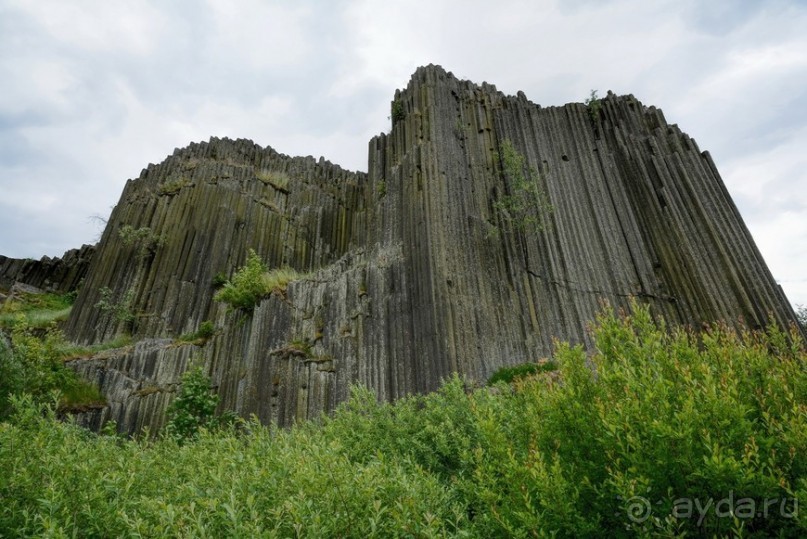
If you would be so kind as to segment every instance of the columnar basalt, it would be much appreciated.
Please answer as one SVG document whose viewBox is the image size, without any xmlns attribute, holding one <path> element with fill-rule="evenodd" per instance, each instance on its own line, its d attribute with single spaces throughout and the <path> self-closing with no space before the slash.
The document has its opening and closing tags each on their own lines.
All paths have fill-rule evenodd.
<svg viewBox="0 0 807 539">
<path fill-rule="evenodd" d="M 67 326 L 68 336 L 81 343 L 98 342 L 128 330 L 139 344 L 101 356 L 72 362 L 82 375 L 99 383 L 110 402 L 106 410 L 81 419 L 91 427 L 113 418 L 127 433 L 159 425 L 181 375 L 193 361 L 204 363 L 221 397 L 221 407 L 284 425 L 329 411 L 345 399 L 351 384 L 366 384 L 385 400 L 434 389 L 453 372 L 482 382 L 497 368 L 549 356 L 554 338 L 590 345 L 585 328 L 605 302 L 628 309 L 631 297 L 647 303 L 670 322 L 695 326 L 720 320 L 759 328 L 771 321 L 785 326 L 795 319 L 791 307 L 769 272 L 708 154 L 653 107 L 645 107 L 633 97 L 609 95 L 593 106 L 579 104 L 542 108 L 520 95 L 507 97 L 490 85 L 459 80 L 438 66 L 418 68 L 406 89 L 395 92 L 391 131 L 370 140 L 368 173 L 349 172 L 321 159 L 287 157 L 247 141 L 215 140 L 181 149 L 128 184 L 110 219 Z M 252 248 L 272 267 L 288 265 L 308 274 L 247 312 L 232 311 L 213 299 L 216 275 L 231 275 L 243 262 Z M 213 320 L 217 334 L 203 347 L 171 340 L 196 329 L 204 320 Z M 514 206 L 526 190 L 541 203 Z"/>
<path fill-rule="evenodd" d="M 84 245 L 79 249 L 70 249 L 61 257 L 43 257 L 39 260 L 10 258 L 0 255 L 0 292 L 10 289 L 15 283 L 20 282 L 50 292 L 63 293 L 77 289 L 82 283 L 86 275 L 95 250 L 94 246 Z"/>
</svg>

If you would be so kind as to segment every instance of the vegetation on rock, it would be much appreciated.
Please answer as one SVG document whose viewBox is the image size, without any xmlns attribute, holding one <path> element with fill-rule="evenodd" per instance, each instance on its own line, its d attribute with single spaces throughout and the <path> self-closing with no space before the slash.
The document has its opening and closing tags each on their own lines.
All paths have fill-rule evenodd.
<svg viewBox="0 0 807 539">
<path fill-rule="evenodd" d="M 796 305 L 796 311 L 797 319 L 801 327 L 807 332 L 807 306 L 801 305 Z"/>
<path fill-rule="evenodd" d="M 100 297 L 95 307 L 106 313 L 112 313 L 114 317 L 117 321 L 130 324 L 134 322 L 136 316 L 132 308 L 134 296 L 134 289 L 130 288 L 125 292 L 121 298 L 117 300 L 113 299 L 114 292 L 109 287 L 104 287 L 99 290 Z"/>
<path fill-rule="evenodd" d="M 541 178 L 539 173 L 535 168 L 527 166 L 526 157 L 517 150 L 509 139 L 505 139 L 501 145 L 500 156 L 503 174 L 509 183 L 509 193 L 500 195 L 494 206 L 502 220 L 509 224 L 512 228 L 521 232 L 539 232 L 546 227 L 545 217 L 553 211 L 553 207 L 546 194 L 540 186 Z"/>
<path fill-rule="evenodd" d="M 634 315 L 622 317 L 603 312 L 593 335 L 597 347 L 588 358 L 582 348 L 559 343 L 552 359 L 558 366 L 558 376 L 532 376 L 513 381 L 513 391 L 467 390 L 465 382 L 454 376 L 437 392 L 383 404 L 369 390 L 354 388 L 350 399 L 331 417 L 282 430 L 245 421 L 238 430 L 196 430 L 181 443 L 174 435 L 135 441 L 93 434 L 57 420 L 49 407 L 35 404 L 27 397 L 14 397 L 14 415 L 0 426 L 0 533 L 11 536 L 73 535 L 96 536 L 295 536 L 366 537 L 645 536 L 798 537 L 807 533 L 807 519 L 795 504 L 807 498 L 807 356 L 797 333 L 734 331 L 718 324 L 701 335 L 666 327 L 662 321 L 654 321 L 645 307 L 635 307 Z M 187 406 L 189 416 L 209 418 L 215 400 L 201 371 L 192 371 L 184 390 L 202 396 L 201 406 Z"/>
<path fill-rule="evenodd" d="M 179 193 L 179 191 L 185 187 L 190 186 L 192 183 L 190 179 L 186 177 L 179 177 L 165 182 L 159 185 L 157 192 L 159 196 L 172 196 Z"/>
<path fill-rule="evenodd" d="M 181 335 L 178 340 L 182 342 L 187 342 L 203 346 L 211 338 L 215 335 L 216 330 L 212 321 L 207 320 L 202 322 L 197 330 L 191 333 Z"/>
<path fill-rule="evenodd" d="M 402 120 L 406 117 L 406 114 L 403 102 L 399 99 L 397 99 L 392 102 L 391 107 L 391 118 L 393 125 L 398 122 Z"/>
<path fill-rule="evenodd" d="M 592 89 L 589 97 L 585 101 L 592 123 L 596 123 L 599 118 L 599 115 L 602 108 L 602 104 L 601 100 L 598 96 L 597 90 Z"/>
<path fill-rule="evenodd" d="M 256 306 L 260 299 L 273 292 L 284 292 L 289 282 L 305 278 L 305 275 L 287 267 L 268 270 L 259 256 L 254 250 L 250 249 L 245 265 L 236 272 L 231 279 L 224 284 L 214 297 L 216 301 L 227 303 L 234 309 L 251 310 Z"/>
<path fill-rule="evenodd" d="M 548 361 L 534 363 L 525 363 L 510 367 L 503 367 L 497 370 L 488 380 L 488 385 L 494 385 L 500 382 L 508 383 L 509 384 L 526 377 L 545 372 L 555 371 L 558 367 L 554 362 Z"/>
<path fill-rule="evenodd" d="M 214 426 L 215 422 L 214 412 L 218 403 L 218 396 L 211 392 L 210 387 L 211 383 L 210 378 L 205 375 L 201 367 L 195 367 L 186 372 L 183 376 L 179 394 L 171 403 L 168 410 L 168 422 L 166 428 L 166 434 L 175 438 L 181 442 L 196 438 L 201 429 Z"/>
<path fill-rule="evenodd" d="M 149 227 L 134 228 L 130 225 L 124 225 L 119 230 L 119 236 L 123 245 L 127 247 L 133 247 L 139 259 L 143 259 L 153 254 L 160 247 L 165 243 L 165 239 L 160 235 L 156 233 Z"/>
</svg>

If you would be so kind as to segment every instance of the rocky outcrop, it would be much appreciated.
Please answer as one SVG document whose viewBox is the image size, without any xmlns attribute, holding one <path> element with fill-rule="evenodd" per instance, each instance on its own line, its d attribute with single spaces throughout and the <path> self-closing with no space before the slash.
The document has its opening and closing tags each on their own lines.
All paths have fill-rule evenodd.
<svg viewBox="0 0 807 539">
<path fill-rule="evenodd" d="M 65 293 L 77 289 L 85 277 L 95 250 L 94 246 L 84 245 L 79 249 L 68 250 L 62 257 L 51 258 L 46 256 L 39 260 L 27 259 L 17 259 L 0 256 L 0 290 L 10 290 L 13 285 L 18 282 L 51 292 Z"/>
<path fill-rule="evenodd" d="M 579 104 L 542 108 L 521 95 L 505 96 L 492 86 L 459 80 L 436 65 L 418 69 L 407 87 L 394 96 L 391 132 L 370 140 L 368 174 L 348 172 L 322 159 L 287 157 L 247 141 L 215 140 L 181 149 L 128 184 L 109 221 L 66 329 L 78 343 L 100 342 L 128 330 L 142 344 L 99 358 L 73 361 L 78 372 L 99 383 L 111 402 L 104 411 L 81 419 L 91 426 L 113 418 L 127 432 L 161 425 L 165 409 L 182 373 L 194 360 L 204 365 L 221 395 L 221 407 L 284 425 L 328 411 L 347 397 L 350 384 L 367 384 L 384 400 L 432 390 L 453 371 L 480 382 L 500 367 L 550 355 L 553 337 L 589 345 L 585 328 L 604 302 L 628 309 L 630 297 L 649 304 L 671 322 L 696 326 L 719 320 L 759 327 L 771 322 L 788 325 L 795 316 L 758 252 L 709 155 L 654 108 L 644 106 L 632 96 L 610 95 L 590 106 Z M 213 300 L 216 275 L 231 275 L 253 248 L 272 267 L 287 265 L 309 274 L 261 302 L 251 313 L 233 312 Z M 178 344 L 170 339 L 195 330 L 205 320 L 213 321 L 218 333 L 204 346 Z"/>
</svg>

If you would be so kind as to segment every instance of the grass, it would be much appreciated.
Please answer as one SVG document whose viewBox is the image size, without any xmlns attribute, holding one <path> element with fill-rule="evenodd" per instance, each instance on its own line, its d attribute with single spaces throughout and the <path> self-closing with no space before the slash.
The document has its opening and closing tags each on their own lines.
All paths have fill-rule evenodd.
<svg viewBox="0 0 807 539">
<path fill-rule="evenodd" d="M 178 194 L 181 189 L 188 186 L 193 185 L 190 179 L 186 177 L 180 177 L 164 182 L 158 186 L 157 193 L 160 196 L 172 196 Z"/>
<path fill-rule="evenodd" d="M 109 341 L 86 346 L 78 346 L 63 340 L 57 348 L 61 360 L 66 361 L 87 357 L 90 357 L 105 351 L 123 348 L 133 345 L 133 338 L 129 335 L 121 335 Z"/>
<path fill-rule="evenodd" d="M 186 343 L 191 343 L 200 346 L 204 346 L 210 338 L 212 338 L 215 334 L 215 327 L 212 321 L 207 320 L 207 321 L 202 322 L 197 330 L 191 333 L 185 334 L 179 337 L 178 341 Z"/>
<path fill-rule="evenodd" d="M 266 169 L 262 169 L 256 173 L 256 177 L 263 183 L 271 186 L 277 190 L 285 192 L 288 192 L 288 189 L 290 181 L 290 177 L 285 172 L 273 171 Z"/>
<path fill-rule="evenodd" d="M 26 293 L 17 298 L 7 300 L 0 308 L 0 328 L 10 329 L 21 320 L 29 327 L 41 329 L 66 320 L 70 313 L 75 297 L 73 293 L 65 294 L 46 293 L 40 294 Z"/>
<path fill-rule="evenodd" d="M 502 367 L 494 373 L 488 381 L 488 385 L 494 385 L 497 383 L 502 382 L 510 384 L 518 380 L 544 372 L 549 372 L 557 370 L 557 364 L 547 360 L 535 363 L 526 363 L 510 367 Z"/>
<path fill-rule="evenodd" d="M 95 385 L 80 379 L 76 379 L 74 383 L 69 385 L 61 390 L 59 405 L 59 412 L 70 412 L 83 411 L 89 408 L 98 407 L 103 407 L 106 403 L 106 398 Z"/>
</svg>

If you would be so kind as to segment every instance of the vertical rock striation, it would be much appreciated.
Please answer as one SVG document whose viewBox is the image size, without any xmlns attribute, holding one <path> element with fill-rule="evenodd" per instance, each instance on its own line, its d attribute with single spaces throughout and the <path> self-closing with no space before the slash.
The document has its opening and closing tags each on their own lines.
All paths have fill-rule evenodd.
<svg viewBox="0 0 807 539">
<path fill-rule="evenodd" d="M 79 287 L 86 275 L 95 250 L 94 246 L 84 245 L 79 249 L 70 249 L 61 257 L 44 257 L 39 260 L 27 259 L 17 259 L 0 256 L 0 291 L 10 289 L 17 281 L 50 292 L 66 293 Z"/>
<path fill-rule="evenodd" d="M 791 307 L 771 276 L 708 154 L 653 107 L 645 107 L 633 97 L 609 95 L 592 108 L 581 104 L 542 108 L 520 95 L 507 97 L 490 85 L 460 81 L 436 65 L 418 69 L 406 89 L 395 93 L 392 131 L 370 140 L 368 174 L 348 172 L 321 159 L 287 157 L 247 141 L 213 140 L 178 151 L 128 184 L 103 236 L 66 330 L 78 342 L 97 342 L 131 330 L 138 345 L 72 364 L 82 375 L 99 383 L 111 403 L 102 413 L 81 418 L 92 427 L 112 418 L 127 432 L 160 426 L 173 390 L 191 361 L 203 362 L 215 382 L 223 407 L 284 425 L 331 410 L 346 398 L 350 384 L 366 384 L 385 400 L 434 389 L 453 371 L 481 382 L 498 368 L 550 355 L 553 337 L 589 345 L 586 328 L 604 301 L 627 309 L 631 297 L 646 302 L 671 322 L 696 326 L 720 320 L 760 327 L 772 321 L 785 326 L 795 319 Z M 213 300 L 215 275 L 231 275 L 252 248 L 272 267 L 287 265 L 310 274 L 261 302 L 251 313 L 231 312 Z M 204 320 L 213 320 L 218 334 L 203 347 L 169 340 L 195 330 Z M 511 206 L 526 187 L 540 202 L 526 208 Z"/>
</svg>

